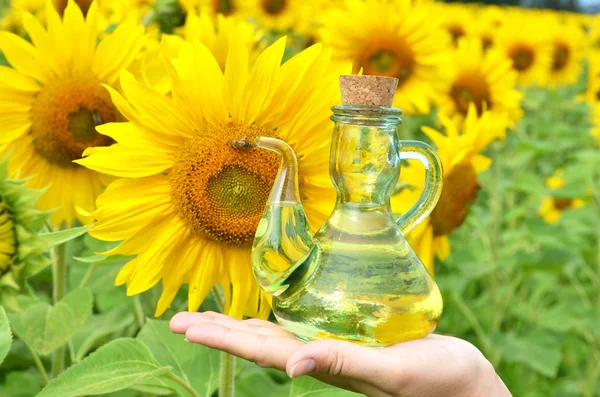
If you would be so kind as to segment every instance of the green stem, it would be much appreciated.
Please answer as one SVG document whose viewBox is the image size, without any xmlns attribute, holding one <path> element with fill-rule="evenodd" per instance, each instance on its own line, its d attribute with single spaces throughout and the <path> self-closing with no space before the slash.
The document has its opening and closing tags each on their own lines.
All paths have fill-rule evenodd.
<svg viewBox="0 0 600 397">
<path fill-rule="evenodd" d="M 133 298 L 134 305 L 135 311 L 135 316 L 138 323 L 140 329 L 144 327 L 145 321 L 145 317 L 143 307 L 141 302 L 140 295 L 134 295 Z"/>
<path fill-rule="evenodd" d="M 85 287 L 91 278 L 96 269 L 97 269 L 98 265 L 97 263 L 94 263 L 89 266 L 87 271 L 80 283 L 79 287 L 81 288 Z"/>
<path fill-rule="evenodd" d="M 27 343 L 24 342 L 24 344 L 31 355 L 33 359 L 35 364 L 39 371 L 45 384 L 49 384 L 49 378 L 46 370 L 40 358 Z"/>
<path fill-rule="evenodd" d="M 56 250 L 57 254 L 56 260 L 53 264 L 52 268 L 53 272 L 53 296 L 54 304 L 58 303 L 66 295 L 67 287 L 67 279 L 68 273 L 67 269 L 68 251 L 68 241 L 58 246 Z M 64 361 L 65 349 L 64 351 L 64 345 L 58 348 L 53 352 L 52 367 L 52 377 L 54 378 L 64 370 L 65 361 Z"/>
<path fill-rule="evenodd" d="M 225 304 L 216 285 L 212 288 L 212 292 L 215 298 L 215 300 L 219 308 L 220 312 L 224 313 L 225 305 Z"/>
<path fill-rule="evenodd" d="M 200 395 L 186 382 L 182 379 L 171 372 L 166 374 L 166 376 L 175 382 L 183 387 L 191 396 L 196 397 L 200 397 Z"/>
<path fill-rule="evenodd" d="M 235 393 L 235 356 L 229 354 L 225 352 L 221 352 L 220 375 L 219 391 L 218 396 L 221 397 L 233 397 Z"/>
<path fill-rule="evenodd" d="M 499 358 L 493 348 L 492 344 L 477 317 L 471 310 L 459 294 L 453 294 L 452 296 L 457 307 L 472 327 L 477 337 L 480 341 L 486 357 L 488 357 L 495 368 L 499 363 Z"/>
</svg>

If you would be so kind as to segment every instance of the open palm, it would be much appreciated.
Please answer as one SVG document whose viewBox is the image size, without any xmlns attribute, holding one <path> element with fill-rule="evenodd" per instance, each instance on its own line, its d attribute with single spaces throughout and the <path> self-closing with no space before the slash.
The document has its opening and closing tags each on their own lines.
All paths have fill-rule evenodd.
<svg viewBox="0 0 600 397">
<path fill-rule="evenodd" d="M 490 364 L 476 347 L 463 340 L 447 336 L 431 335 L 425 338 L 396 344 L 385 348 L 372 348 L 335 340 L 319 340 L 307 344 L 298 340 L 290 333 L 274 323 L 257 319 L 239 320 L 215 312 L 195 313 L 182 312 L 171 319 L 171 330 L 176 333 L 185 334 L 188 341 L 224 351 L 254 362 L 263 367 L 268 367 L 286 371 L 290 377 L 309 375 L 332 385 L 372 397 L 479 397 L 503 397 L 511 395 Z"/>
</svg>

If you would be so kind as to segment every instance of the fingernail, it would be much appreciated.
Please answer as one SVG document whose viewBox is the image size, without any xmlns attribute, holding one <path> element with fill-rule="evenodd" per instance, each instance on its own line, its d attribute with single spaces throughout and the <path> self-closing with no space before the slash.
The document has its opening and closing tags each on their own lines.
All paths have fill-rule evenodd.
<svg viewBox="0 0 600 397">
<path fill-rule="evenodd" d="M 185 343 L 186 342 L 188 342 L 190 341 L 186 338 L 184 338 Z"/>
<path fill-rule="evenodd" d="M 309 374 L 313 372 L 316 368 L 316 364 L 314 360 L 310 359 L 306 360 L 303 360 L 294 365 L 291 369 L 289 373 L 289 378 L 293 378 Z"/>
</svg>

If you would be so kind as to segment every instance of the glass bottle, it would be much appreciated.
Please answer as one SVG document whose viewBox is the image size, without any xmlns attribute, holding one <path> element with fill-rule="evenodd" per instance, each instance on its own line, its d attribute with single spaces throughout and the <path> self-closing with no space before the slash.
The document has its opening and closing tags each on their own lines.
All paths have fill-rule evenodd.
<svg viewBox="0 0 600 397">
<path fill-rule="evenodd" d="M 255 276 L 261 287 L 273 296 L 273 311 L 279 323 L 304 341 L 330 337 L 368 345 L 381 346 L 426 336 L 434 330 L 442 313 L 442 300 L 438 287 L 403 236 L 429 215 L 440 197 L 442 186 L 441 162 L 431 147 L 419 141 L 399 141 L 397 134 L 401 111 L 393 107 L 359 103 L 348 103 L 333 107 L 334 127 L 330 158 L 330 174 L 337 193 L 337 203 L 327 221 L 313 237 L 298 194 L 297 161 L 292 148 L 281 140 L 268 137 L 256 137 L 256 146 L 275 151 L 281 155 L 282 161 L 267 207 L 256 233 L 253 249 L 253 267 Z M 426 168 L 425 187 L 417 203 L 396 220 L 390 208 L 390 196 L 400 174 L 401 162 L 408 159 L 419 160 Z M 373 76 L 342 76 L 357 84 L 359 90 L 373 83 Z"/>
</svg>

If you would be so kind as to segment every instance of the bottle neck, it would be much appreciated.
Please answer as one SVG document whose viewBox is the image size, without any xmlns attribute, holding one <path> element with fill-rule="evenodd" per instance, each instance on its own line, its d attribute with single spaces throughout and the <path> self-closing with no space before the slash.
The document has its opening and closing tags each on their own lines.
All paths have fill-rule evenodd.
<svg viewBox="0 0 600 397">
<path fill-rule="evenodd" d="M 389 200 L 392 188 L 398 179 L 400 171 L 400 158 L 399 153 L 400 147 L 397 135 L 397 128 L 401 122 L 399 109 L 360 105 L 342 105 L 333 108 L 334 114 L 331 118 L 335 123 L 331 149 L 330 164 L 330 171 L 333 181 L 338 193 L 338 202 L 342 204 L 349 204 L 367 207 L 380 206 L 389 206 Z"/>
</svg>

